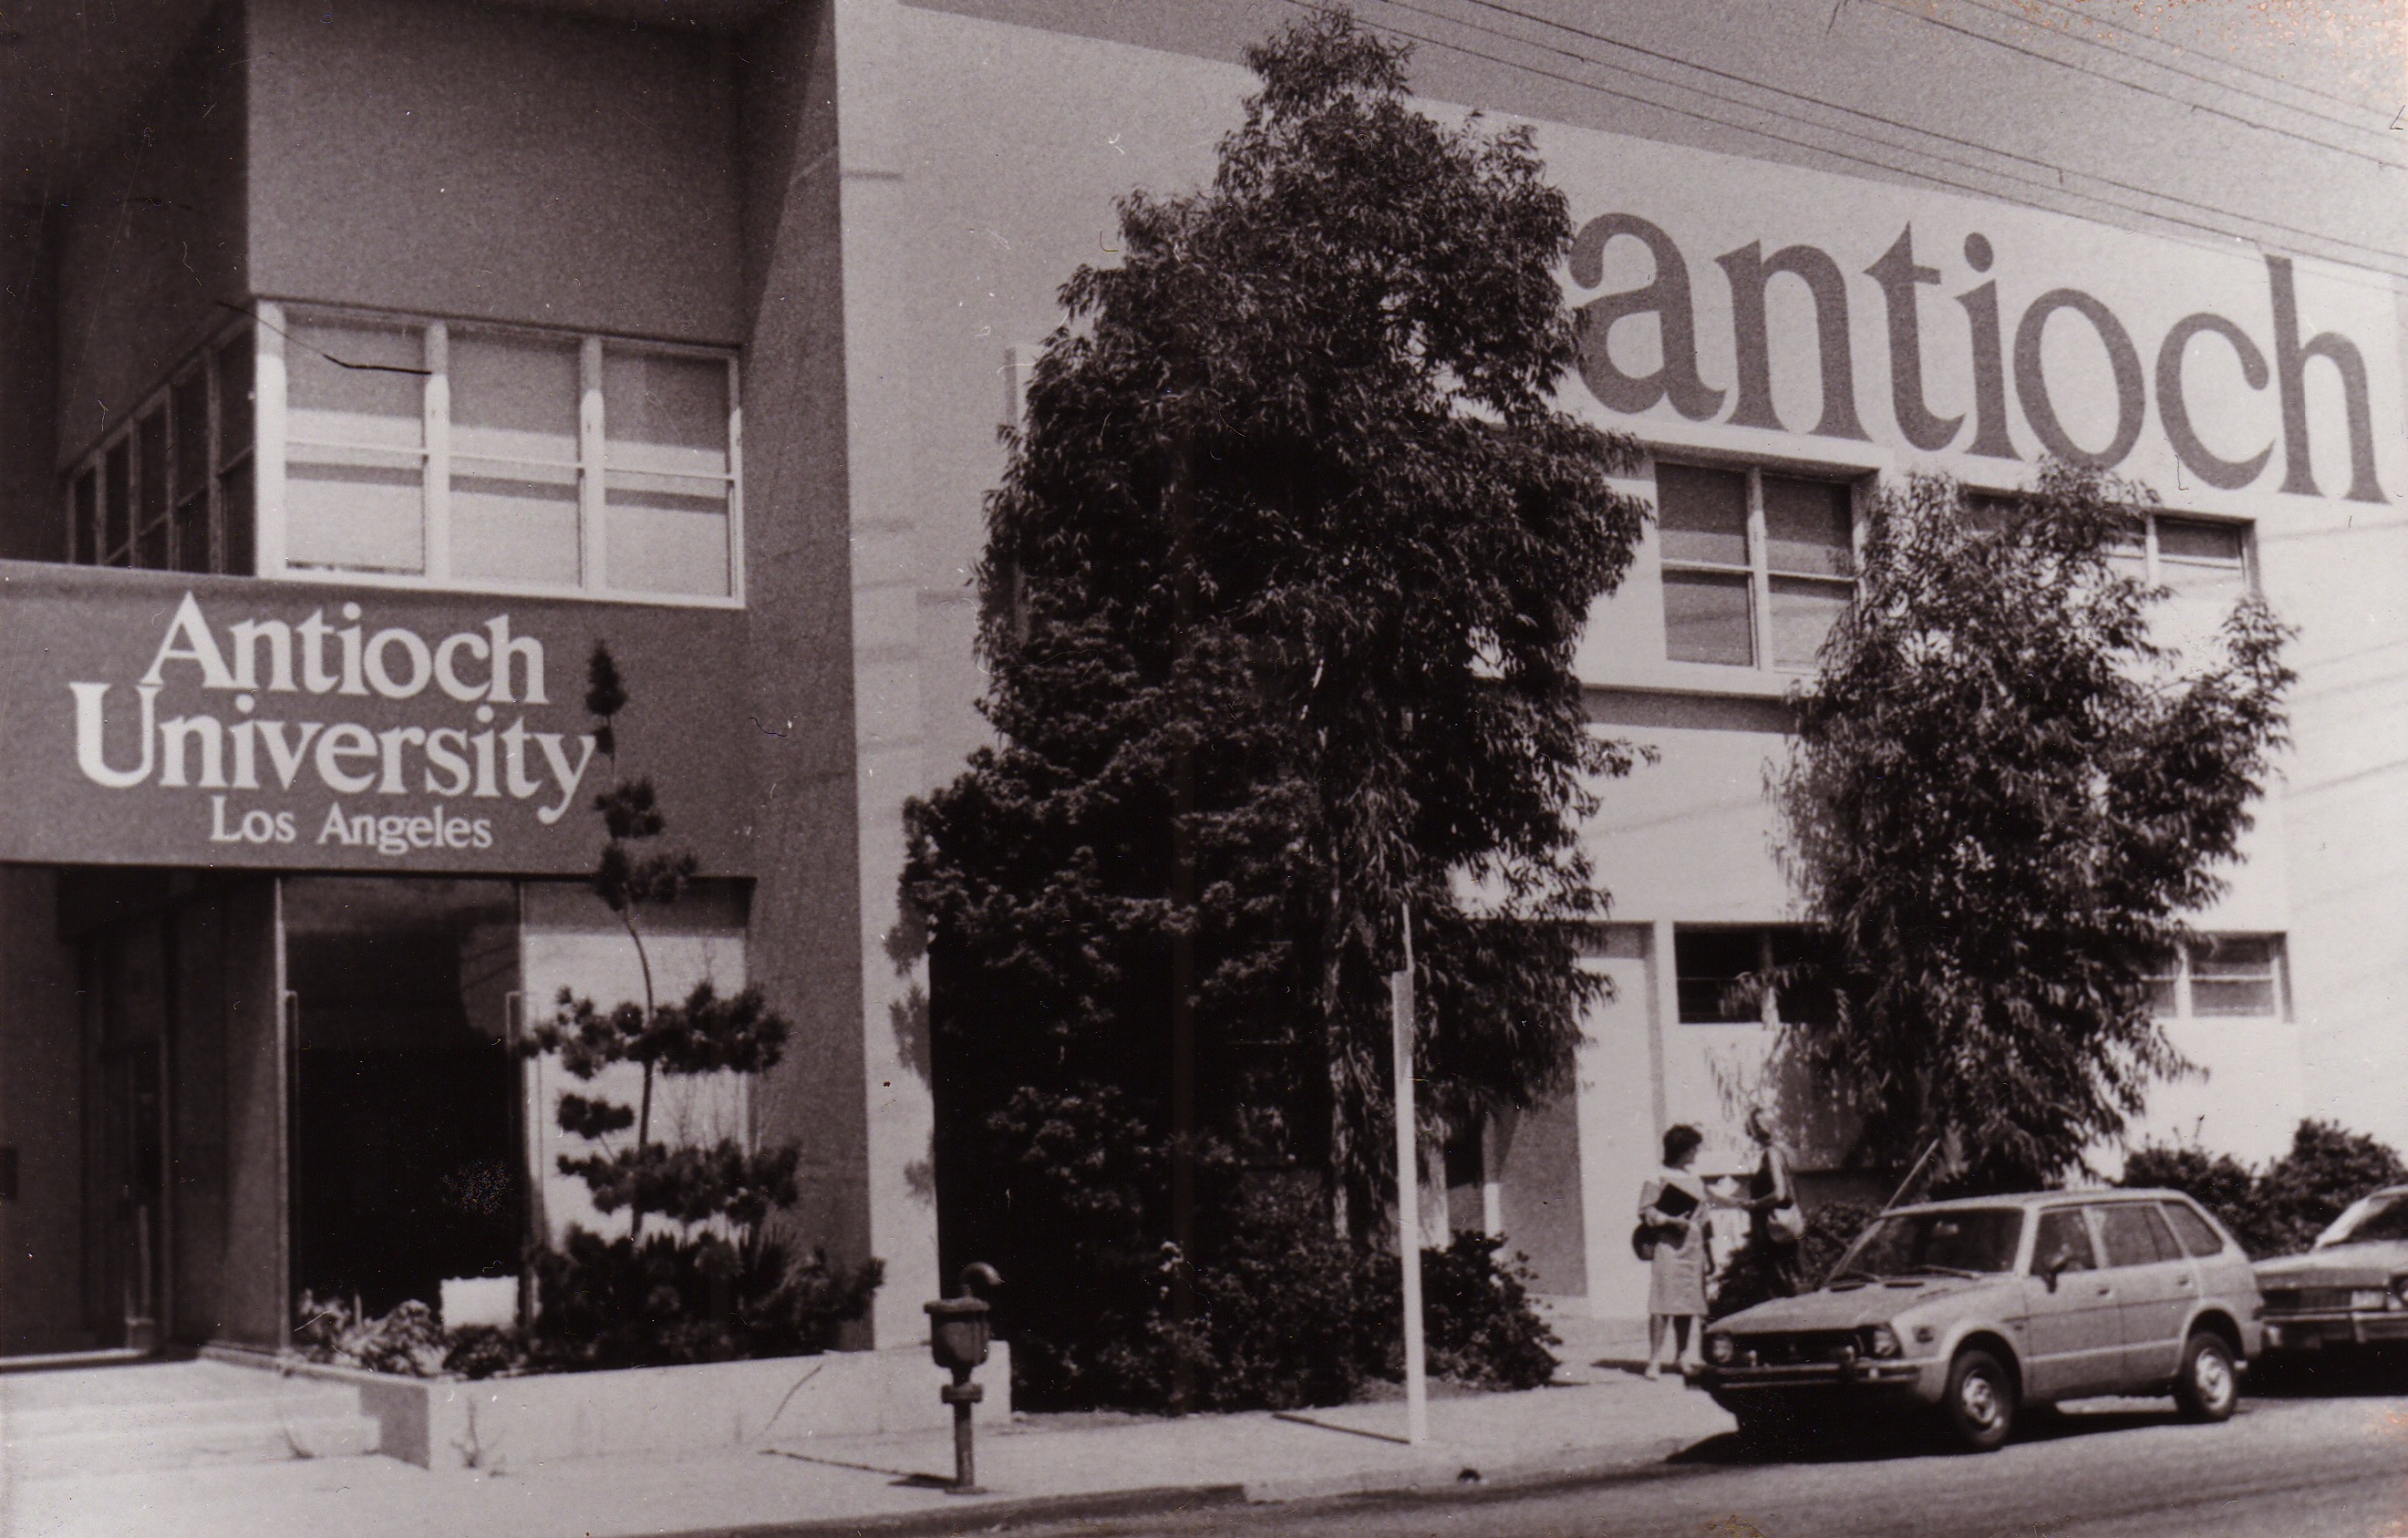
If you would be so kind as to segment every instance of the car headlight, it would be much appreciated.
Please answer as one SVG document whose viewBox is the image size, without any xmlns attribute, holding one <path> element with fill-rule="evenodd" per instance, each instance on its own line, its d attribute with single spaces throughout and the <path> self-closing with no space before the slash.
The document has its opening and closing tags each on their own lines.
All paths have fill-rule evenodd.
<svg viewBox="0 0 2408 1538">
<path fill-rule="evenodd" d="M 1902 1354 L 1901 1343 L 1889 1325 L 1877 1325 L 1870 1328 L 1867 1334 L 1867 1354 L 1876 1358 L 1896 1358 Z"/>
<path fill-rule="evenodd" d="M 1727 1333 L 1716 1332 L 1708 1335 L 1705 1344 L 1705 1351 L 1709 1360 L 1717 1365 L 1727 1365 L 1733 1359 L 1736 1348 L 1732 1337 Z"/>
<path fill-rule="evenodd" d="M 2350 1308 L 2357 1311 L 2375 1311 L 2384 1309 L 2392 1302 L 2392 1295 L 2383 1288 L 2358 1288 L 2351 1291 L 2350 1298 Z"/>
<path fill-rule="evenodd" d="M 2408 1273 L 2392 1278 L 2390 1285 L 2393 1305 L 2397 1307 L 2408 1307 Z"/>
</svg>

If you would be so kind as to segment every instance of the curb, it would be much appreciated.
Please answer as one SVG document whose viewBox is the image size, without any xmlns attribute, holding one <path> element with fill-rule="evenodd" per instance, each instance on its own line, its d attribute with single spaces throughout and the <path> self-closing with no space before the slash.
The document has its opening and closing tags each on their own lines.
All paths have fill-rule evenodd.
<svg viewBox="0 0 2408 1538">
<path fill-rule="evenodd" d="M 1068 1495 L 960 1501 L 949 1506 L 873 1516 L 806 1518 L 789 1522 L 723 1527 L 659 1534 L 656 1538 L 813 1538 L 825 1534 L 857 1534 L 886 1538 L 912 1538 L 924 1534 L 947 1534 L 985 1530 L 1010 1522 L 1067 1521 L 1087 1518 L 1152 1516 L 1247 1503 L 1247 1488 L 1237 1483 L 1182 1487 L 1154 1487 Z"/>
<path fill-rule="evenodd" d="M 1576 1453 L 1479 1471 L 1468 1480 L 1458 1459 L 1433 1459 L 1415 1468 L 1235 1483 L 1154 1487 L 1065 1495 L 972 1500 L 939 1508 L 870 1516 L 824 1517 L 658 1534 L 656 1538 L 816 1538 L 831 1534 L 856 1534 L 866 1538 L 905 1538 L 982 1531 L 1005 1525 L 1168 1515 L 1212 1508 L 1398 1497 L 1465 1498 L 1675 1477 L 1686 1472 L 1666 1460 L 1695 1442 L 1695 1437 L 1663 1439 L 1644 1448 Z"/>
</svg>

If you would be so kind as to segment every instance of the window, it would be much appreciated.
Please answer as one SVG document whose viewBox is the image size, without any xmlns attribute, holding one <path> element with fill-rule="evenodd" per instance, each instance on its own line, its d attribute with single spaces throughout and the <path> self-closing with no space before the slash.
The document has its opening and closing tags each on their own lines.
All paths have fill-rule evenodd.
<svg viewBox="0 0 2408 1538">
<path fill-rule="evenodd" d="M 1780 970 L 1804 967 L 1814 959 L 1815 949 L 1811 932 L 1792 927 L 1736 928 L 1680 927 L 1674 934 L 1674 960 L 1679 1020 L 1687 1024 L 1737 1024 L 1824 1023 L 1832 1018 L 1833 1007 L 1828 987 L 1808 977 L 1795 977 L 1784 985 L 1758 985 Z"/>
<path fill-rule="evenodd" d="M 2097 1264 L 2092 1240 L 2080 1208 L 2057 1208 L 2045 1211 L 2040 1216 L 2031 1268 L 2034 1275 L 2096 1270 Z"/>
<path fill-rule="evenodd" d="M 186 360 L 161 389 L 69 473 L 64 497 L 67 560 L 77 564 L 163 570 L 248 574 L 251 568 L 251 443 L 252 358 L 249 328 L 243 325 Z"/>
<path fill-rule="evenodd" d="M 2184 1253 L 2155 1204 L 2139 1202 L 2123 1202 L 2095 1207 L 2108 1267 L 2146 1265 L 2184 1258 Z"/>
<path fill-rule="evenodd" d="M 286 568 L 450 584 L 698 598 L 740 597 L 738 398 L 734 359 L 722 352 L 466 323 L 295 311 L 262 345 L 281 350 L 287 381 L 282 550 Z"/>
<path fill-rule="evenodd" d="M 2288 1013 L 2282 939 L 2274 936 L 2214 936 L 2197 941 L 2158 968 L 2148 979 L 2153 1014 L 2162 1019 L 2284 1017 Z"/>
<path fill-rule="evenodd" d="M 2160 621 L 2164 641 L 2176 646 L 2209 636 L 2254 585 L 2249 548 L 2249 525 L 2135 510 L 2128 535 L 2110 544 L 2109 563 L 2129 576 L 2169 591 Z M 1974 493 L 1966 498 L 1971 525 L 1985 534 L 2001 533 L 2014 523 L 2016 501 L 2012 496 Z"/>
<path fill-rule="evenodd" d="M 1759 470 L 1721 469 L 1661 463 L 1656 467 L 1658 527 L 1662 549 L 1667 657 L 1671 660 L 1803 671 L 1811 669 L 1832 625 L 1853 598 L 1856 563 L 1853 542 L 1853 494 L 1849 483 L 1796 478 Z"/>
<path fill-rule="evenodd" d="M 2164 1203 L 2163 1210 L 2177 1238 L 2190 1256 L 2203 1258 L 2220 1253 L 2226 1248 L 2222 1235 L 2198 1212 L 2182 1202 Z"/>
</svg>

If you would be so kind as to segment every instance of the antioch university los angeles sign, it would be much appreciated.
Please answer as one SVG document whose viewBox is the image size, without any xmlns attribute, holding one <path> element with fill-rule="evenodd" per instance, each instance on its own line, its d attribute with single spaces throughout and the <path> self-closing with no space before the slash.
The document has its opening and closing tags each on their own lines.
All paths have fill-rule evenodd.
<svg viewBox="0 0 2408 1538">
<path fill-rule="evenodd" d="M 623 767 L 654 778 L 681 838 L 721 874 L 746 868 L 746 714 L 730 691 L 741 668 L 741 614 L 10 564 L 0 566 L 0 672 L 11 684 L 0 700 L 0 769 L 17 804 L 0 827 L 0 858 L 94 863 L 578 873 L 589 870 L 601 837 L 589 807 L 603 776 L 583 697 L 585 661 L 596 640 L 609 643 L 634 697 L 619 726 Z"/>
<path fill-rule="evenodd" d="M 2387 278 L 2256 251 L 2147 237 L 2028 209 L 1550 125 L 1539 127 L 1551 178 L 1572 193 L 1579 227 L 1566 276 L 1582 318 L 1580 378 L 1603 416 L 1661 443 L 1779 449 L 1862 466 L 1935 464 L 1981 483 L 2013 483 L 2044 454 L 2118 471 L 2197 510 L 2266 516 L 2268 496 L 2386 504 L 2408 486 L 2403 466 L 2399 314 Z"/>
</svg>

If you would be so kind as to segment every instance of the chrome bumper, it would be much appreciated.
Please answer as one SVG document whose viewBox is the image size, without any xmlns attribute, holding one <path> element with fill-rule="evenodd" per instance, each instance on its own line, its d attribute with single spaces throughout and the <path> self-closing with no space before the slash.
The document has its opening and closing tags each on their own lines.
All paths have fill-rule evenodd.
<svg viewBox="0 0 2408 1538">
<path fill-rule="evenodd" d="M 2381 1313 L 2329 1313 L 2271 1315 L 2264 1320 L 2264 1349 L 2269 1352 L 2318 1350 L 2329 1345 L 2363 1345 L 2393 1342 L 2408 1342 L 2408 1313 L 2387 1311 Z"/>
<path fill-rule="evenodd" d="M 1851 1363 L 1825 1362 L 1771 1366 L 1708 1366 L 1692 1380 L 1692 1385 L 1714 1395 L 1793 1392 L 1816 1390 L 1911 1389 L 1920 1382 L 1928 1364 L 1912 1360 L 1860 1358 Z"/>
</svg>

